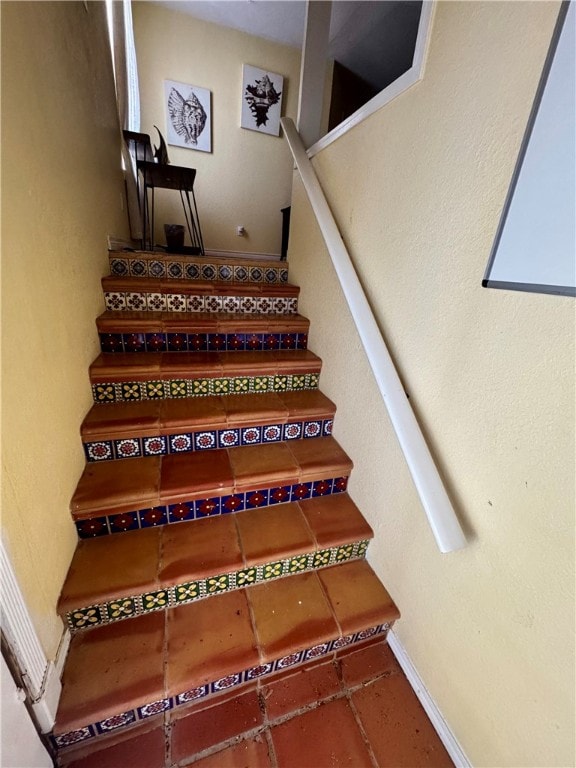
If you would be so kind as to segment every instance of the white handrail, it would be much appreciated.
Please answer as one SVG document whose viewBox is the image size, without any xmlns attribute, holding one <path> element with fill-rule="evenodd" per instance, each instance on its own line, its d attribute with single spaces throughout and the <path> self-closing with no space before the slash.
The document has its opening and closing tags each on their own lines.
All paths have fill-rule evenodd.
<svg viewBox="0 0 576 768">
<path fill-rule="evenodd" d="M 465 537 L 389 353 L 376 322 L 315 172 L 292 120 L 288 118 L 281 118 L 282 126 L 340 282 L 379 388 L 440 551 L 446 553 L 462 548 L 467 544 Z"/>
</svg>

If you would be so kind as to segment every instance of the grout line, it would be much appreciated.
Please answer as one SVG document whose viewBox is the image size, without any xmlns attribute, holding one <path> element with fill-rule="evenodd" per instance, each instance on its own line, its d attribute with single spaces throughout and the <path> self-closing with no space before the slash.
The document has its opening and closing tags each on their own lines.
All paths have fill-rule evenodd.
<svg viewBox="0 0 576 768">
<path fill-rule="evenodd" d="M 346 691 L 346 698 L 364 742 L 371 761 L 374 768 L 379 768 L 378 762 L 374 753 L 369 739 L 359 716 L 351 695 L 350 691 Z"/>
<path fill-rule="evenodd" d="M 272 768 L 278 768 L 278 760 L 276 754 L 275 748 L 270 727 L 268 727 L 265 732 L 265 735 L 268 747 L 268 755 L 271 767 Z"/>
</svg>

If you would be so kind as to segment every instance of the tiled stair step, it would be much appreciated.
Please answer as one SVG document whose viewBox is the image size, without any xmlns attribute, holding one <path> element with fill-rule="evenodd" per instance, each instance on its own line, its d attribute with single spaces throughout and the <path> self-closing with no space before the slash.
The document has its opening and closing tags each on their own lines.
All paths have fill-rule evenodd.
<svg viewBox="0 0 576 768">
<path fill-rule="evenodd" d="M 102 351 L 112 353 L 126 352 L 191 351 L 239 351 L 250 350 L 307 349 L 309 320 L 298 314 L 286 315 L 263 315 L 202 313 L 107 311 L 96 320 Z"/>
<path fill-rule="evenodd" d="M 311 440 L 305 440 L 160 456 L 137 458 L 131 460 L 87 464 L 71 501 L 71 510 L 80 538 L 120 533 L 128 530 L 170 524 L 310 498 L 342 493 L 346 490 L 348 477 L 352 469 L 352 462 L 332 436 Z"/>
<path fill-rule="evenodd" d="M 86 457 L 89 462 L 145 456 L 276 442 L 283 440 L 308 439 L 331 435 L 336 406 L 319 389 L 289 392 L 237 395 L 207 396 L 203 398 L 153 400 L 131 403 L 94 404 L 84 420 L 81 431 Z"/>
<path fill-rule="evenodd" d="M 321 570 L 263 583 L 170 609 L 165 613 L 153 612 L 141 615 L 130 621 L 100 626 L 73 636 L 63 676 L 63 688 L 54 729 L 55 744 L 59 748 L 121 731 L 158 714 L 183 709 L 186 705 L 257 680 L 269 681 L 276 674 L 312 659 L 328 658 L 339 650 L 379 635 L 383 637 L 399 615 L 396 606 L 365 560 L 356 560 Z"/>
<path fill-rule="evenodd" d="M 142 400 L 228 394 L 239 394 L 317 389 L 322 360 L 309 350 L 277 350 L 266 352 L 259 351 L 229 352 L 160 352 L 101 354 L 90 366 L 90 379 L 95 403 L 130 402 Z"/>
<path fill-rule="evenodd" d="M 130 276 L 137 278 L 207 280 L 217 280 L 229 282 L 286 283 L 288 278 L 288 267 L 286 262 L 254 260 L 211 256 L 197 257 L 163 253 L 109 251 L 110 274 L 121 277 Z"/>
<path fill-rule="evenodd" d="M 347 493 L 278 505 L 270 509 L 251 509 L 238 514 L 182 523 L 177 527 L 172 526 L 129 531 L 121 536 L 98 538 L 79 542 L 59 600 L 58 610 L 73 632 L 190 602 L 254 584 L 363 557 L 373 532 Z"/>
<path fill-rule="evenodd" d="M 297 314 L 299 287 L 288 284 L 228 283 L 222 282 L 196 281 L 119 278 L 110 276 L 102 278 L 102 285 L 107 310 L 113 311 L 154 311 L 265 314 Z"/>
</svg>

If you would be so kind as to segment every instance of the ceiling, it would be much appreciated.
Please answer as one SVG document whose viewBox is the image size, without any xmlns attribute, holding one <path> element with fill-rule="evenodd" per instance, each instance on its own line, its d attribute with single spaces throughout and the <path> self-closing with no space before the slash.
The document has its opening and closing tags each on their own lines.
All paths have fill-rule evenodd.
<svg viewBox="0 0 576 768">
<path fill-rule="evenodd" d="M 410 67 L 422 2 L 415 0 L 333 0 L 330 32 L 329 57 L 338 61 L 379 91 Z M 306 0 L 158 0 L 162 6 L 204 20 L 288 45 L 300 48 L 303 40 L 306 10 Z"/>
</svg>

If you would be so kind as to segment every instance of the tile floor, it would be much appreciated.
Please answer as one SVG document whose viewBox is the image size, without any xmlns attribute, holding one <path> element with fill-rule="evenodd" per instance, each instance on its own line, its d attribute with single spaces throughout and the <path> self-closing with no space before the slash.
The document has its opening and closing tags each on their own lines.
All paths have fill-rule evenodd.
<svg viewBox="0 0 576 768">
<path fill-rule="evenodd" d="M 258 693 L 254 687 L 220 698 L 217 702 L 190 710 L 168 724 L 156 721 L 146 733 L 92 754 L 65 758 L 69 768 L 173 768 L 193 765 L 197 768 L 433 768 L 449 768 L 453 764 L 386 643 L 378 642 L 349 653 L 335 663 L 318 664 L 273 680 Z"/>
</svg>

